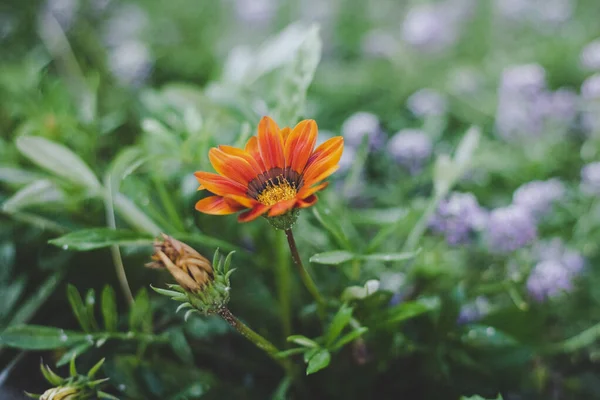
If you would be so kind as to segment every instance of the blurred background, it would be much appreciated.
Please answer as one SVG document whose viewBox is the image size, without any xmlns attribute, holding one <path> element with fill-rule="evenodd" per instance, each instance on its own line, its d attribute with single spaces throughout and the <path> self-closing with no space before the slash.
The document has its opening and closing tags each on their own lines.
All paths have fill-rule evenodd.
<svg viewBox="0 0 600 400">
<path fill-rule="evenodd" d="M 375 258 L 336 268 L 316 265 L 317 280 L 332 297 L 340 296 L 344 288 L 374 281 L 384 297 L 358 306 L 372 336 L 366 338 L 370 356 L 364 359 L 351 352 L 308 384 L 317 398 L 368 398 L 376 386 L 384 399 L 404 395 L 441 399 L 475 395 L 513 399 L 566 399 L 600 397 L 598 334 L 600 295 L 598 271 L 600 228 L 600 6 L 598 0 L 370 0 L 210 0 L 28 0 L 2 0 L 0 12 L 0 330 L 26 323 L 78 330 L 64 291 L 68 282 L 83 292 L 109 284 L 119 291 L 113 263 L 122 257 L 133 292 L 169 278 L 141 268 L 152 249 L 135 247 L 81 253 L 48 244 L 48 240 L 88 227 L 118 227 L 153 235 L 161 231 L 181 233 L 208 256 L 217 248 L 242 251 L 232 307 L 279 344 L 290 334 L 279 309 L 289 302 L 295 330 L 315 331 L 305 306 L 311 301 L 294 277 L 290 286 L 293 299 L 285 301 L 277 277 L 266 266 L 274 259 L 289 266 L 285 245 L 264 221 L 239 226 L 233 217 L 200 216 L 192 207 L 199 197 L 193 171 L 212 170 L 206 152 L 217 144 L 243 145 L 262 115 L 273 115 L 281 126 L 294 125 L 300 117 L 317 120 L 321 140 L 343 134 L 346 148 L 333 184 L 318 202 L 341 218 L 306 212 L 297 229 L 303 257 L 338 249 L 380 254 L 417 249 L 410 241 L 417 237 L 421 250 L 410 276 L 402 264 Z M 261 374 L 256 352 L 219 322 L 192 317 L 192 329 L 173 314 L 172 304 L 153 298 L 155 333 L 177 325 L 190 344 L 174 351 L 193 354 L 183 362 L 162 349 L 144 357 L 148 370 L 129 373 L 140 366 L 122 354 L 143 354 L 130 347 L 94 349 L 85 366 L 108 354 L 116 355 L 107 367 L 114 393 L 130 399 L 177 398 L 271 398 L 280 378 L 276 365 Z M 19 352 L 0 339 L 0 399 L 21 399 L 23 390 L 41 393 L 46 387 L 37 369 L 40 355 L 48 362 L 60 360 L 63 350 Z M 436 297 L 442 304 L 435 319 L 376 328 L 377 310 L 414 301 L 421 296 Z M 480 134 L 465 174 L 452 178 L 444 175 L 444 155 L 451 154 L 471 127 Z M 190 388 L 178 397 L 169 393 L 181 365 L 196 366 L 174 386 Z M 60 150 L 26 141 L 33 135 L 68 148 L 80 161 Z M 173 364 L 173 377 L 155 371 L 163 357 Z M 93 193 L 100 186 L 113 190 L 110 204 Z M 423 232 L 413 233 L 425 212 Z M 489 342 L 475 336 L 480 331 L 489 333 Z M 215 342 L 226 350 L 210 351 Z M 127 304 L 119 293 L 119 308 Z"/>
</svg>

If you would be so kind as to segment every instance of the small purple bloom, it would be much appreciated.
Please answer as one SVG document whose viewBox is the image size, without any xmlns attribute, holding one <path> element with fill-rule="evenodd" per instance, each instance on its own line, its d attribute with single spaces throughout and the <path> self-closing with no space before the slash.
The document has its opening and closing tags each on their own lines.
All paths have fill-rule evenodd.
<svg viewBox="0 0 600 400">
<path fill-rule="evenodd" d="M 600 195 L 600 162 L 594 162 L 584 166 L 581 170 L 581 189 L 586 193 L 591 194 Z"/>
<path fill-rule="evenodd" d="M 449 197 L 441 202 L 429 225 L 433 231 L 444 235 L 448 244 L 453 246 L 469 242 L 474 233 L 481 230 L 485 225 L 487 214 L 479 205 L 474 195 L 470 193 L 465 193 L 453 192 Z"/>
<path fill-rule="evenodd" d="M 574 274 L 578 273 L 585 267 L 585 259 L 579 251 L 567 248 L 565 244 L 561 238 L 552 238 L 554 239 L 538 242 L 532 250 L 533 256 L 539 261 L 558 261 L 569 271 Z"/>
<path fill-rule="evenodd" d="M 585 69 L 590 70 L 600 70 L 600 39 L 596 39 L 584 47 L 580 55 L 580 60 L 581 64 Z"/>
<path fill-rule="evenodd" d="M 536 94 L 546 89 L 546 73 L 543 67 L 538 64 L 525 64 L 508 67 L 504 70 L 501 78 L 500 89 L 500 94 Z"/>
<path fill-rule="evenodd" d="M 565 189 L 564 184 L 559 180 L 555 178 L 545 181 L 534 181 L 524 184 L 515 191 L 513 195 L 513 203 L 524 208 L 537 218 L 541 217 L 549 212 L 554 202 L 562 198 L 565 193 Z"/>
<path fill-rule="evenodd" d="M 345 140 L 345 144 L 349 147 L 358 147 L 362 142 L 364 136 L 368 137 L 370 147 L 375 148 L 379 147 L 381 144 L 383 134 L 380 125 L 378 117 L 372 113 L 364 112 L 357 112 L 349 117 L 343 124 L 341 130 Z"/>
<path fill-rule="evenodd" d="M 457 27 L 455 23 L 447 18 L 443 8 L 428 4 L 414 6 L 410 9 L 405 18 L 402 29 L 402 37 L 406 43 L 419 50 L 427 52 L 435 52 L 443 50 L 455 43 L 458 37 Z"/>
<path fill-rule="evenodd" d="M 600 99 L 600 72 L 589 77 L 582 83 L 581 88 L 581 93 L 582 97 L 586 100 L 596 100 Z"/>
<path fill-rule="evenodd" d="M 486 234 L 489 251 L 496 253 L 509 253 L 524 247 L 533 241 L 537 235 L 536 223 L 533 217 L 525 208 L 515 205 L 494 209 L 490 214 L 486 228 Z"/>
<path fill-rule="evenodd" d="M 465 304 L 461 308 L 457 321 L 458 324 L 466 324 L 478 321 L 484 317 L 489 313 L 490 309 L 490 304 L 487 298 L 482 296 L 478 296 L 474 301 Z"/>
<path fill-rule="evenodd" d="M 389 141 L 387 147 L 388 151 L 395 161 L 409 170 L 413 174 L 418 173 L 421 169 L 425 161 L 429 159 L 432 153 L 433 147 L 432 141 L 424 131 L 416 129 L 403 129 L 395 134 Z"/>
<path fill-rule="evenodd" d="M 440 116 L 446 113 L 447 106 L 447 102 L 444 96 L 434 89 L 424 88 L 412 94 L 407 100 L 407 108 L 416 116 L 422 118 L 433 116 Z"/>
<path fill-rule="evenodd" d="M 529 293 L 536 301 L 541 302 L 549 298 L 554 297 L 562 292 L 571 290 L 573 286 L 572 282 L 573 274 L 558 260 L 543 260 L 535 266 L 528 279 L 526 285 Z"/>
</svg>

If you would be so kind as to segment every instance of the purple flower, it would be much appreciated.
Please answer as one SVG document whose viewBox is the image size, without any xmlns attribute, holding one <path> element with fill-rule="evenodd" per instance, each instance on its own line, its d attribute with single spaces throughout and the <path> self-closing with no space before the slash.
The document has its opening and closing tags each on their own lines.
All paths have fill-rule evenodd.
<svg viewBox="0 0 600 400">
<path fill-rule="evenodd" d="M 500 95 L 531 94 L 536 94 L 546 89 L 546 73 L 543 67 L 538 64 L 525 64 L 508 67 L 504 70 L 501 78 L 500 89 Z"/>
<path fill-rule="evenodd" d="M 455 23 L 447 18 L 444 8 L 428 4 L 412 7 L 406 15 L 402 28 L 402 37 L 406 43 L 417 49 L 427 52 L 435 52 L 443 50 L 455 43 L 458 37 L 457 27 Z"/>
<path fill-rule="evenodd" d="M 524 208 L 537 218 L 541 217 L 549 212 L 554 202 L 562 198 L 565 193 L 565 188 L 563 183 L 556 178 L 544 181 L 534 181 L 524 184 L 515 191 L 513 195 L 513 203 Z"/>
<path fill-rule="evenodd" d="M 403 129 L 395 134 L 389 141 L 387 147 L 389 153 L 395 161 L 409 170 L 413 174 L 418 173 L 421 169 L 425 161 L 430 158 L 433 148 L 433 144 L 430 138 L 424 131 L 416 129 Z"/>
<path fill-rule="evenodd" d="M 536 244 L 532 250 L 533 256 L 539 261 L 558 261 L 569 271 L 574 274 L 579 273 L 584 268 L 585 260 L 581 253 L 575 250 L 567 248 L 565 244 L 561 238 L 554 238 L 550 240 L 542 241 Z"/>
<path fill-rule="evenodd" d="M 582 83 L 581 88 L 581 93 L 582 97 L 586 100 L 596 100 L 600 99 L 600 72 L 589 77 Z"/>
<path fill-rule="evenodd" d="M 524 247 L 533 241 L 537 235 L 537 231 L 535 221 L 532 215 L 524 208 L 516 205 L 512 205 L 507 207 L 497 208 L 490 213 L 486 228 L 486 235 L 489 251 L 496 253 L 509 253 Z"/>
<path fill-rule="evenodd" d="M 545 260 L 538 263 L 531 272 L 526 283 L 527 289 L 529 293 L 536 301 L 541 302 L 549 298 L 554 297 L 562 292 L 571 290 L 573 286 L 572 281 L 573 273 L 566 268 L 565 265 L 558 260 Z"/>
<path fill-rule="evenodd" d="M 449 197 L 441 202 L 429 225 L 434 232 L 442 234 L 446 237 L 446 241 L 452 246 L 469 242 L 474 233 L 482 229 L 485 225 L 487 214 L 479 205 L 474 195 L 470 193 L 465 193 L 453 192 Z"/>
<path fill-rule="evenodd" d="M 357 112 L 349 117 L 343 124 L 341 130 L 345 140 L 345 144 L 349 147 L 358 147 L 362 142 L 364 136 L 368 137 L 370 147 L 375 148 L 379 147 L 383 139 L 383 134 L 381 130 L 379 120 L 377 116 L 371 113 L 365 112 Z"/>
<path fill-rule="evenodd" d="M 487 298 L 482 296 L 478 296 L 474 301 L 467 303 L 461 307 L 459 315 L 457 321 L 458 324 L 465 324 L 475 322 L 486 316 L 490 310 L 490 306 L 489 302 Z"/>
<path fill-rule="evenodd" d="M 600 39 L 596 39 L 584 47 L 580 55 L 580 60 L 581 64 L 585 69 L 592 70 L 600 70 Z"/>
<path fill-rule="evenodd" d="M 581 189 L 586 193 L 591 194 L 600 195 L 600 162 L 595 162 L 585 165 L 581 170 Z"/>
<path fill-rule="evenodd" d="M 441 116 L 446 112 L 447 106 L 447 102 L 444 96 L 442 96 L 437 90 L 426 88 L 413 93 L 407 100 L 407 108 L 416 116 L 422 118 L 433 116 Z"/>
</svg>

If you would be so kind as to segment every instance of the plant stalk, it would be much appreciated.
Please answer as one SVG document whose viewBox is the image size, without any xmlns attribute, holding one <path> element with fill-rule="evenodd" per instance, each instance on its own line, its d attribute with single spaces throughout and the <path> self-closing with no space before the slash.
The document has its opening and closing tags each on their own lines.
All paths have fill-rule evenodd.
<svg viewBox="0 0 600 400">
<path fill-rule="evenodd" d="M 317 286 L 304 266 L 300 257 L 293 234 L 292 229 L 287 229 L 285 232 L 293 259 L 302 280 L 302 281 L 315 300 L 317 304 L 319 315 L 323 318 L 325 314 L 325 310 L 326 304 L 325 300 L 320 293 Z"/>
</svg>

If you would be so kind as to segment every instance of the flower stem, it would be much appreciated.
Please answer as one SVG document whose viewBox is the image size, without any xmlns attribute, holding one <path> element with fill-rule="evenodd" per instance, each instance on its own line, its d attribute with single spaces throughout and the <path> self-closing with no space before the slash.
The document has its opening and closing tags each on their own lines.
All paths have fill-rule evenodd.
<svg viewBox="0 0 600 400">
<path fill-rule="evenodd" d="M 224 308 L 219 309 L 218 314 L 220 316 L 235 329 L 247 339 L 256 345 L 260 349 L 267 353 L 271 358 L 284 367 L 284 369 L 289 370 L 290 366 L 287 359 L 277 357 L 276 354 L 280 352 L 273 344 L 253 330 L 234 316 L 229 309 L 224 307 Z"/>
<path fill-rule="evenodd" d="M 302 280 L 304 284 L 307 289 L 311 294 L 315 300 L 317 304 L 319 315 L 324 318 L 326 304 L 324 299 L 320 293 L 316 285 L 306 269 L 305 268 L 299 255 L 295 240 L 291 229 L 287 229 L 285 232 L 293 259 Z"/>
<path fill-rule="evenodd" d="M 276 274 L 278 301 L 279 302 L 282 326 L 284 336 L 287 337 L 291 335 L 292 328 L 291 319 L 291 294 L 290 290 L 291 276 L 290 263 L 283 237 L 279 231 L 273 230 L 275 234 L 275 243 L 276 247 L 275 251 L 276 263 Z"/>
</svg>

